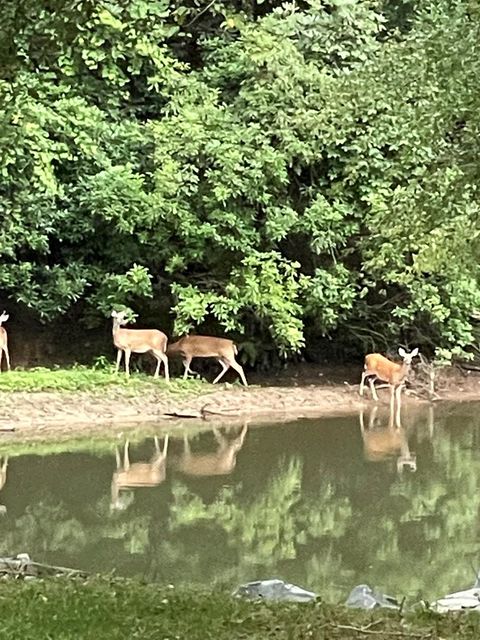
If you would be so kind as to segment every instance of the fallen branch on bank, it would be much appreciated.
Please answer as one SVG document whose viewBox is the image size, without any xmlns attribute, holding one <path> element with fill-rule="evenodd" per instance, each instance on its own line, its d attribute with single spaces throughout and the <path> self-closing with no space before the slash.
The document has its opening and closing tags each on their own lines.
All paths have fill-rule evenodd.
<svg viewBox="0 0 480 640">
<path fill-rule="evenodd" d="M 64 567 L 56 566 L 35 562 L 30 559 L 29 555 L 25 553 L 21 553 L 14 557 L 0 557 L 0 577 L 4 578 L 25 579 L 51 577 L 87 577 L 88 574 L 82 571 Z"/>
</svg>

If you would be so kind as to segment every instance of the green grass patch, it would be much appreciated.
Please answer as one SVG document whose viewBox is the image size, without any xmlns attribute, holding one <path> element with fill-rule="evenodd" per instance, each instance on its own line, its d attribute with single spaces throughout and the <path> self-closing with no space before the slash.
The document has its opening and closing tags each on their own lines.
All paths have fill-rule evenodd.
<svg viewBox="0 0 480 640">
<path fill-rule="evenodd" d="M 123 392 L 134 393 L 141 391 L 160 391 L 174 395 L 196 395 L 211 390 L 211 385 L 202 380 L 175 378 L 168 385 L 163 377 L 156 379 L 151 375 L 140 373 L 133 373 L 128 380 L 122 372 L 115 374 L 113 368 L 99 368 L 76 365 L 69 368 L 44 368 L 40 367 L 25 370 L 17 369 L 0 374 L 0 391 L 7 392 L 21 391 L 26 392 L 56 391 L 63 392 L 100 392 L 108 388 L 117 388 Z"/>
<path fill-rule="evenodd" d="M 178 589 L 145 584 L 132 580 L 93 578 L 85 582 L 60 580 L 24 582 L 10 580 L 0 583 L 0 604 L 1 638 L 19 640 L 92 640 L 140 639 L 145 640 L 204 640 L 208 639 L 223 640 L 241 639 L 258 640 L 316 639 L 320 640 L 400 637 L 406 640 L 415 638 L 477 640 L 480 636 L 480 615 L 473 613 L 441 615 L 428 611 L 401 615 L 382 610 L 362 612 L 326 605 L 320 602 L 305 604 L 268 604 L 234 599 L 228 593 L 216 592 L 211 593 L 187 588 Z"/>
</svg>

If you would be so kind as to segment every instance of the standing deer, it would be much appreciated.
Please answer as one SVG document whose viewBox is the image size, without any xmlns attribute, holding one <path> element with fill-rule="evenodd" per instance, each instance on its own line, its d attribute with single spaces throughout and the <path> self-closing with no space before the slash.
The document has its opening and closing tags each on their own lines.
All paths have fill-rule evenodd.
<svg viewBox="0 0 480 640">
<path fill-rule="evenodd" d="M 130 373 L 129 366 L 131 353 L 143 353 L 151 351 L 157 360 L 157 364 L 154 377 L 158 378 L 161 362 L 163 362 L 165 373 L 165 381 L 169 381 L 168 359 L 166 353 L 168 339 L 164 333 L 156 329 L 140 330 L 122 328 L 122 325 L 126 324 L 126 316 L 125 312 L 118 312 L 114 310 L 111 314 L 113 321 L 113 327 L 112 332 L 114 345 L 118 349 L 116 365 L 116 374 L 118 372 L 123 352 L 125 355 L 125 366 L 126 376 L 129 377 Z"/>
<path fill-rule="evenodd" d="M 183 379 L 187 378 L 188 373 L 195 373 L 190 368 L 190 364 L 193 358 L 197 357 L 202 358 L 214 357 L 221 364 L 222 370 L 212 383 L 216 384 L 229 368 L 231 367 L 238 372 L 244 385 L 248 386 L 246 378 L 242 366 L 234 359 L 238 352 L 237 348 L 233 341 L 228 339 L 208 336 L 194 335 L 189 335 L 181 338 L 174 343 L 169 345 L 167 349 L 167 353 L 168 357 L 181 356 L 185 367 Z"/>
<path fill-rule="evenodd" d="M 212 430 L 218 445 L 217 450 L 212 453 L 192 453 L 190 447 L 187 435 L 184 436 L 184 451 L 182 456 L 176 461 L 175 465 L 178 470 L 187 475 L 196 476 L 210 476 L 227 475 L 231 473 L 235 467 L 237 455 L 243 445 L 247 430 L 249 426 L 245 423 L 240 433 L 234 439 L 228 438 L 216 429 Z"/>
<path fill-rule="evenodd" d="M 9 319 L 9 315 L 4 311 L 0 316 L 0 372 L 1 370 L 1 364 L 3 353 L 5 353 L 6 360 L 7 366 L 8 371 L 10 371 L 10 361 L 8 347 L 8 339 L 6 329 L 1 325 Z"/>
<path fill-rule="evenodd" d="M 377 412 L 379 406 L 375 406 L 370 414 L 368 430 L 365 428 L 363 410 L 360 411 L 359 418 L 361 431 L 364 447 L 365 458 L 369 461 L 376 462 L 385 460 L 392 456 L 397 455 L 397 471 L 401 473 L 404 467 L 409 467 L 412 471 L 416 471 L 416 455 L 410 452 L 407 435 L 400 422 L 400 413 L 396 414 L 394 426 L 394 415 L 391 410 L 387 427 L 376 428 L 374 425 Z"/>
<path fill-rule="evenodd" d="M 3 488 L 6 482 L 7 471 L 8 461 L 8 456 L 6 456 L 3 460 L 3 461 L 0 460 L 1 463 L 0 468 L 0 490 Z M 4 505 L 0 505 L 0 515 L 4 515 L 5 514 L 7 510 L 5 506 Z"/>
<path fill-rule="evenodd" d="M 400 347 L 398 353 L 403 359 L 402 363 L 395 363 L 383 356 L 377 353 L 369 354 L 365 356 L 365 362 L 360 385 L 360 396 L 363 396 L 365 379 L 368 378 L 371 391 L 374 400 L 378 402 L 378 396 L 375 389 L 374 381 L 375 377 L 387 383 L 391 391 L 391 411 L 393 411 L 396 396 L 398 408 L 400 407 L 401 395 L 401 391 L 408 376 L 411 366 L 412 359 L 418 355 L 419 350 L 416 348 L 409 353 Z"/>
<path fill-rule="evenodd" d="M 111 510 L 121 510 L 128 506 L 128 502 L 123 501 L 119 492 L 139 487 L 152 487 L 157 486 L 165 480 L 166 476 L 166 459 L 168 447 L 168 435 L 166 435 L 164 441 L 163 450 L 160 449 L 158 437 L 154 436 L 155 451 L 150 462 L 146 462 L 130 463 L 129 454 L 129 441 L 125 441 L 123 466 L 118 448 L 116 448 L 116 469 L 112 476 L 111 491 Z"/>
</svg>

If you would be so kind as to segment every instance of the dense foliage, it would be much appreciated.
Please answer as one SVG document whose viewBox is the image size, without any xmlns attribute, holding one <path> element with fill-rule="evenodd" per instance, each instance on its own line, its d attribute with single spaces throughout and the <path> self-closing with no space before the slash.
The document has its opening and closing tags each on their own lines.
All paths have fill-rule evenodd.
<svg viewBox="0 0 480 640">
<path fill-rule="evenodd" d="M 0 155 L 0 291 L 4 297 L 26 305 L 46 321 L 66 313 L 81 300 L 84 317 L 91 325 L 118 304 L 142 313 L 171 307 L 177 334 L 210 323 L 217 331 L 236 335 L 253 361 L 263 351 L 289 355 L 306 346 L 313 354 L 324 336 L 334 340 L 343 355 L 372 348 L 386 349 L 402 341 L 443 355 L 471 347 L 475 341 L 471 313 L 480 306 L 479 241 L 480 66 L 478 53 L 480 10 L 477 0 L 403 0 L 304 0 L 282 4 L 271 0 L 101 0 L 5 0 L 0 17 Z"/>
</svg>

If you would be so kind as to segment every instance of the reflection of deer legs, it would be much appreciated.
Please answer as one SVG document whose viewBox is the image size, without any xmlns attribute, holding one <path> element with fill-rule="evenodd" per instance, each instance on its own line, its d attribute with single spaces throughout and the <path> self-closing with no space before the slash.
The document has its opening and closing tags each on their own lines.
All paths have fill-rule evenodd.
<svg viewBox="0 0 480 640">
<path fill-rule="evenodd" d="M 124 450 L 124 469 L 127 470 L 130 468 L 129 455 L 129 440 L 126 440 Z"/>
<path fill-rule="evenodd" d="M 162 452 L 161 450 L 160 452 L 159 439 L 157 436 L 154 436 L 154 442 L 156 455 L 153 457 L 157 458 L 158 454 L 160 454 L 164 457 L 166 456 L 168 448 L 169 438 L 169 434 L 166 434 L 164 438 L 164 443 Z"/>
</svg>

